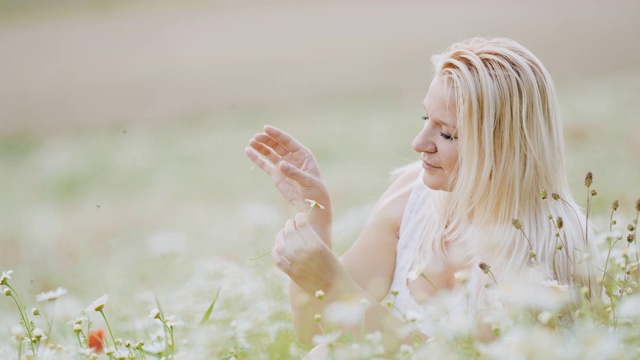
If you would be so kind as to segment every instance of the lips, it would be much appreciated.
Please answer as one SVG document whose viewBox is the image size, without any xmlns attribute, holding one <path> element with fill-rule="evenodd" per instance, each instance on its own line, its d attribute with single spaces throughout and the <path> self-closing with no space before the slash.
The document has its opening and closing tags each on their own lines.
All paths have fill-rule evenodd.
<svg viewBox="0 0 640 360">
<path fill-rule="evenodd" d="M 440 167 L 435 166 L 431 164 L 424 160 L 422 160 L 422 164 L 424 168 L 428 170 L 431 169 L 440 169 Z"/>
</svg>

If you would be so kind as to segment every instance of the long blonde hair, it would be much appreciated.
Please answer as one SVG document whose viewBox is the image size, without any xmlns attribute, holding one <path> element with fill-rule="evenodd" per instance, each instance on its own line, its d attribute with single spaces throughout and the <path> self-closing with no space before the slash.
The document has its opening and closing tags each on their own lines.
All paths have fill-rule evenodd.
<svg viewBox="0 0 640 360">
<path fill-rule="evenodd" d="M 497 279 L 516 273 L 532 263 L 537 263 L 548 278 L 568 285 L 593 286 L 586 263 L 588 248 L 585 217 L 571 196 L 565 172 L 563 132 L 556 92 L 551 77 L 543 65 L 531 52 L 515 41 L 503 38 L 493 39 L 474 38 L 451 46 L 440 55 L 433 58 L 435 74 L 443 79 L 457 110 L 458 145 L 459 157 L 450 192 L 435 192 L 429 204 L 425 204 L 423 217 L 427 223 L 415 262 L 444 257 L 447 253 L 446 241 L 464 239 L 469 264 L 476 272 L 478 262 L 486 262 Z M 477 286 L 477 295 L 482 299 L 489 277 L 484 276 Z"/>
</svg>

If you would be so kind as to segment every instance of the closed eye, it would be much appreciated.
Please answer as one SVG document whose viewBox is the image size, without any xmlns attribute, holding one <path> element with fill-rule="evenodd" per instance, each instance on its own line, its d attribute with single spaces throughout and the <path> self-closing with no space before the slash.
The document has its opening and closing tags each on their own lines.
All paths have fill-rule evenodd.
<svg viewBox="0 0 640 360">
<path fill-rule="evenodd" d="M 446 133 L 441 131 L 440 134 L 440 136 L 449 141 L 457 140 L 458 138 L 458 137 L 450 135 Z M 422 116 L 421 118 L 426 121 L 430 119 L 429 116 Z"/>
<path fill-rule="evenodd" d="M 444 138 L 446 140 L 450 141 L 457 140 L 458 138 L 454 136 L 447 134 L 443 132 L 440 132 L 440 136 Z"/>
</svg>

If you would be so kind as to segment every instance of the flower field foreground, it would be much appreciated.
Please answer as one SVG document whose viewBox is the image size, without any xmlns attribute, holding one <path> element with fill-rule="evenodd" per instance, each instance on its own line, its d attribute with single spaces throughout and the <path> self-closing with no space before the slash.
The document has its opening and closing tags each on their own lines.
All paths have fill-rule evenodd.
<svg viewBox="0 0 640 360">
<path fill-rule="evenodd" d="M 267 259 L 239 262 L 217 257 L 198 262 L 190 279 L 161 299 L 150 293 L 133 294 L 127 304 L 138 316 L 121 317 L 110 305 L 107 293 L 87 305 L 79 304 L 74 295 L 62 287 L 39 294 L 28 296 L 12 282 L 20 275 L 4 268 L 0 278 L 1 310 L 12 308 L 13 317 L 5 316 L 0 323 L 0 334 L 10 334 L 0 341 L 0 359 L 301 359 L 311 346 L 298 343 L 294 335 L 286 289 L 287 280 Z M 434 334 L 428 341 L 402 345 L 395 354 L 385 354 L 382 345 L 383 335 L 377 332 L 356 337 L 339 331 L 337 325 L 344 324 L 353 328 L 363 321 L 364 308 L 370 304 L 358 301 L 329 304 L 324 314 L 316 314 L 315 319 L 323 333 L 312 338 L 315 344 L 328 344 L 332 358 L 341 359 L 635 359 L 640 358 L 640 278 L 637 228 L 640 206 L 639 199 L 633 209 L 620 209 L 617 200 L 612 203 L 609 214 L 594 217 L 604 230 L 595 238 L 602 260 L 593 265 L 598 279 L 590 298 L 588 289 L 571 288 L 539 275 L 533 253 L 529 274 L 512 282 L 493 279 L 490 264 L 480 263 L 477 268 L 492 279 L 492 288 L 496 295 L 495 304 L 476 317 L 468 316 L 451 317 L 447 308 L 449 294 L 441 291 L 439 304 L 424 314 L 403 313 L 407 327 L 401 331 L 415 332 L 421 321 L 433 324 Z M 561 238 L 562 220 L 549 215 L 550 225 L 558 229 L 557 237 Z M 587 176 L 587 214 L 591 199 L 596 195 Z M 392 309 L 397 291 L 392 289 L 383 304 Z M 466 286 L 468 274 L 460 271 L 454 277 L 462 286 Z M 554 194 L 548 195 L 545 190 L 542 194 L 544 201 L 563 201 Z M 319 290 L 315 296 L 322 301 L 325 293 Z M 520 223 L 515 219 L 513 225 L 519 229 Z"/>
</svg>

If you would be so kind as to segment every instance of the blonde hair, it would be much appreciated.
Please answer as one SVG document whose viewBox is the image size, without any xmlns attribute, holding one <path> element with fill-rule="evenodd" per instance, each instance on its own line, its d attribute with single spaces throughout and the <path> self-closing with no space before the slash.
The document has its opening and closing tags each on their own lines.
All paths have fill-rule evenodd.
<svg viewBox="0 0 640 360">
<path fill-rule="evenodd" d="M 443 79 L 457 110 L 457 119 L 459 160 L 450 185 L 451 192 L 436 192 L 425 206 L 423 218 L 427 223 L 415 262 L 444 257 L 447 253 L 447 241 L 465 239 L 466 254 L 474 271 L 480 271 L 477 266 L 480 261 L 487 263 L 498 280 L 523 269 L 533 262 L 538 263 L 545 276 L 567 285 L 594 285 L 588 273 L 586 257 L 588 250 L 585 217 L 571 196 L 565 174 L 563 131 L 555 89 L 551 77 L 543 65 L 531 52 L 515 41 L 503 38 L 493 39 L 474 38 L 451 46 L 440 55 L 433 58 L 436 76 Z M 481 299 L 484 295 L 484 285 L 490 280 L 488 276 L 480 276 L 477 294 Z M 561 228 L 557 227 L 558 216 L 562 218 Z M 549 192 L 545 199 L 542 191 Z"/>
</svg>

